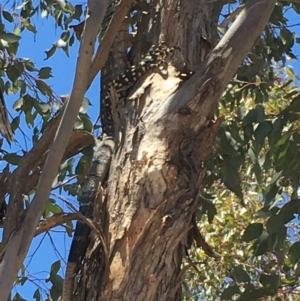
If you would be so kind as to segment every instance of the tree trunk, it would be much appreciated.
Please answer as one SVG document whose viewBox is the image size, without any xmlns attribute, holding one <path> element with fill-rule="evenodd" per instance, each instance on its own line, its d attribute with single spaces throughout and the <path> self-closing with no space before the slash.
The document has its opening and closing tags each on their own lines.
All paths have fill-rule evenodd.
<svg viewBox="0 0 300 301">
<path fill-rule="evenodd" d="M 169 47 L 176 46 L 174 53 L 168 57 L 168 67 L 162 71 L 157 68 L 146 73 L 130 90 L 126 103 L 116 105 L 114 116 L 121 116 L 120 120 L 115 120 L 121 130 L 120 136 L 110 169 L 108 183 L 97 205 L 94 220 L 100 224 L 107 240 L 104 246 L 95 233 L 86 256 L 81 282 L 78 288 L 77 300 L 181 300 L 181 262 L 190 244 L 189 235 L 197 233 L 193 227 L 193 217 L 196 210 L 200 205 L 198 198 L 205 172 L 203 161 L 211 153 L 215 135 L 223 119 L 213 120 L 218 101 L 228 82 L 264 27 L 276 1 L 262 0 L 259 5 L 253 1 L 248 1 L 244 13 L 244 18 L 249 13 L 253 15 L 252 20 L 237 20 L 238 24 L 225 38 L 232 38 L 215 47 L 218 41 L 217 22 L 224 2 L 203 0 L 195 1 L 161 0 L 156 1 L 147 14 L 142 15 L 130 54 L 135 62 L 153 45 L 165 40 Z M 240 49 L 230 43 L 236 43 L 236 33 L 245 31 L 251 22 L 256 22 Z M 196 71 L 190 79 L 181 75 L 188 70 Z M 200 237 L 192 237 L 197 241 Z"/>
</svg>

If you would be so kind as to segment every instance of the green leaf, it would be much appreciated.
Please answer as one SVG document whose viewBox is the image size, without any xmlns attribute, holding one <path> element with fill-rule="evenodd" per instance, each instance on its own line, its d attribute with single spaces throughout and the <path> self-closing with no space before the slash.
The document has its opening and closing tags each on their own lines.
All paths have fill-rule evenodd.
<svg viewBox="0 0 300 301">
<path fill-rule="evenodd" d="M 62 283 L 60 288 L 59 283 L 64 281 L 62 279 L 60 275 L 54 275 L 52 279 L 53 282 L 55 282 L 55 285 L 52 286 L 50 290 L 50 294 L 51 298 L 49 301 L 58 301 L 61 296 L 62 290 Z M 58 279 L 55 279 L 56 278 Z"/>
<path fill-rule="evenodd" d="M 255 103 L 263 103 L 264 99 L 265 101 L 265 96 L 262 91 L 259 87 L 255 87 L 254 90 L 254 95 Z"/>
<path fill-rule="evenodd" d="M 17 294 L 13 297 L 12 301 L 28 301 L 22 297 L 19 293 L 15 293 Z"/>
<path fill-rule="evenodd" d="M 75 4 L 75 10 L 73 14 L 73 18 L 79 21 L 80 21 L 80 17 L 81 17 L 83 11 L 82 10 L 82 5 L 77 4 L 76 6 Z"/>
<path fill-rule="evenodd" d="M 269 121 L 263 121 L 263 122 L 259 124 L 254 133 L 255 140 L 260 144 L 263 144 L 265 139 L 267 136 L 272 130 L 272 123 Z"/>
<path fill-rule="evenodd" d="M 67 168 L 66 168 L 69 173 L 69 175 L 73 175 L 73 167 L 75 160 L 75 158 L 72 158 L 68 160 L 67 163 Z"/>
<path fill-rule="evenodd" d="M 272 131 L 269 136 L 269 141 L 270 145 L 274 145 L 275 144 L 280 140 L 282 136 L 282 132 L 284 124 L 284 122 L 281 117 L 280 115 L 279 117 L 272 120 Z M 271 149 L 272 151 L 274 150 L 272 149 Z"/>
<path fill-rule="evenodd" d="M 29 20 L 26 20 L 24 17 L 21 21 L 23 26 L 29 31 L 35 33 L 37 33 L 37 31 L 36 27 L 29 22 Z"/>
<path fill-rule="evenodd" d="M 253 109 L 251 110 L 250 110 L 243 120 L 243 127 L 245 127 L 251 124 L 256 122 L 257 121 L 257 117 L 258 113 L 257 110 Z"/>
<path fill-rule="evenodd" d="M 291 134 L 283 134 L 280 139 L 279 139 L 275 145 L 277 147 L 284 145 L 286 145 L 288 142 L 291 136 L 289 135 Z"/>
<path fill-rule="evenodd" d="M 15 117 L 11 123 L 11 127 L 13 131 L 14 133 L 19 126 L 20 124 L 20 116 L 16 116 L 18 117 Z"/>
<path fill-rule="evenodd" d="M 265 294 L 269 296 L 273 296 L 277 293 L 280 283 L 280 276 L 275 274 L 269 275 L 265 274 L 261 274 L 260 279 L 261 284 L 262 284 L 265 289 Z"/>
<path fill-rule="evenodd" d="M 69 56 L 69 50 L 68 45 L 67 43 L 65 47 L 62 47 L 62 49 L 68 58 Z"/>
<path fill-rule="evenodd" d="M 49 59 L 52 55 L 53 56 L 56 51 L 57 47 L 56 45 L 53 45 L 51 48 L 45 51 L 46 55 L 46 56 L 45 60 Z"/>
<path fill-rule="evenodd" d="M 263 288 L 254 289 L 256 288 L 249 286 L 251 287 L 247 287 L 245 291 L 244 291 L 239 299 L 239 301 L 246 301 L 255 300 L 259 300 L 264 297 L 265 291 Z"/>
<path fill-rule="evenodd" d="M 4 10 L 2 10 L 2 14 L 4 18 L 5 19 L 9 22 L 12 23 L 14 21 L 13 17 L 8 11 Z"/>
<path fill-rule="evenodd" d="M 84 97 L 82 103 L 81 108 L 80 106 L 80 111 L 78 112 L 82 113 L 86 113 L 88 109 L 89 106 L 91 106 L 91 104 L 88 98 L 86 97 Z"/>
<path fill-rule="evenodd" d="M 8 43 L 15 43 L 19 41 L 20 41 L 21 37 L 11 33 L 5 33 L 0 31 L 0 39 L 1 39 L 7 42 Z"/>
<path fill-rule="evenodd" d="M 48 103 L 39 103 L 39 106 L 38 106 L 40 110 L 41 115 L 42 114 L 45 114 L 51 112 L 51 105 Z"/>
<path fill-rule="evenodd" d="M 269 235 L 266 233 L 262 233 L 260 237 L 256 240 L 253 246 L 253 251 L 254 249 L 253 256 L 259 256 L 265 254 L 268 250 L 268 241 Z"/>
<path fill-rule="evenodd" d="M 300 241 L 299 241 L 297 242 L 296 242 L 290 247 L 289 252 L 293 265 L 294 264 L 298 262 L 300 258 Z"/>
<path fill-rule="evenodd" d="M 44 67 L 42 68 L 41 68 L 38 74 L 38 77 L 42 79 L 47 79 L 51 77 L 52 77 L 51 71 L 52 73 L 52 68 L 48 67 Z"/>
<path fill-rule="evenodd" d="M 244 127 L 244 132 L 245 140 L 248 141 L 251 139 L 252 141 L 252 137 L 254 130 L 253 125 L 251 124 Z"/>
<path fill-rule="evenodd" d="M 84 127 L 84 125 L 83 120 L 82 120 L 78 118 L 77 119 L 74 125 L 74 129 L 83 129 Z"/>
<path fill-rule="evenodd" d="M 300 112 L 300 95 L 299 95 L 293 99 L 290 105 L 285 108 L 282 112 L 282 113 L 291 112 L 289 111 L 296 112 Z"/>
<path fill-rule="evenodd" d="M 259 123 L 264 121 L 265 120 L 265 116 L 264 107 L 260 105 L 257 105 L 255 108 L 255 109 L 250 110 L 246 116 L 245 117 L 243 121 L 243 127 L 245 127 L 253 123 Z"/>
<path fill-rule="evenodd" d="M 63 282 L 63 278 L 59 275 L 55 273 L 51 273 L 49 279 L 51 283 L 52 283 L 54 287 L 62 291 Z"/>
<path fill-rule="evenodd" d="M 236 285 L 230 285 L 230 286 L 226 288 L 223 292 L 221 296 L 221 300 L 232 300 L 232 297 L 235 295 L 240 294 L 240 291 L 238 286 Z"/>
<path fill-rule="evenodd" d="M 202 216 L 206 214 L 208 219 L 208 221 L 210 224 L 212 223 L 214 218 L 217 213 L 216 207 L 215 206 L 210 199 L 207 199 L 207 195 L 205 193 L 201 193 L 200 198 L 201 205 L 197 212 L 197 216 L 198 220 L 201 220 Z M 211 197 L 213 196 L 208 196 Z"/>
<path fill-rule="evenodd" d="M 265 119 L 266 118 L 265 113 L 265 108 L 261 105 L 257 105 L 255 108 L 255 109 L 257 112 L 257 121 L 255 122 L 259 123 L 263 122 Z"/>
<path fill-rule="evenodd" d="M 294 39 L 293 34 L 286 28 L 282 28 L 280 31 L 280 32 L 279 36 L 283 44 L 284 45 L 288 43 L 286 42 L 289 42 Z"/>
<path fill-rule="evenodd" d="M 63 185 L 63 187 L 64 191 L 68 192 L 69 195 L 76 196 L 78 195 L 78 189 L 77 185 L 71 184 L 67 184 Z"/>
<path fill-rule="evenodd" d="M 284 225 L 283 221 L 282 216 L 278 215 L 274 215 L 270 217 L 267 222 L 266 227 L 268 233 L 271 234 L 275 233 L 281 230 L 284 226 Z"/>
<path fill-rule="evenodd" d="M 80 113 L 79 116 L 80 119 L 74 126 L 75 129 L 82 129 L 88 132 L 92 132 L 93 130 L 93 124 L 88 115 Z"/>
<path fill-rule="evenodd" d="M 21 110 L 22 107 L 24 103 L 24 101 L 23 97 L 21 97 L 15 101 L 13 105 L 13 109 L 17 111 Z"/>
<path fill-rule="evenodd" d="M 8 162 L 9 163 L 13 165 L 18 165 L 22 157 L 22 156 L 17 155 L 17 153 L 9 153 L 3 156 L 3 160 Z"/>
<path fill-rule="evenodd" d="M 21 277 L 21 280 L 20 278 L 19 283 L 23 286 L 26 282 L 28 279 L 28 277 L 24 276 L 26 277 Z"/>
<path fill-rule="evenodd" d="M 72 34 L 69 40 L 69 46 L 73 46 L 74 42 L 75 42 L 75 38 L 74 34 Z"/>
<path fill-rule="evenodd" d="M 64 10 L 66 6 L 66 2 L 63 0 L 57 0 L 58 5 L 62 8 L 60 9 L 63 9 Z"/>
<path fill-rule="evenodd" d="M 87 159 L 83 157 L 85 156 L 81 157 L 75 169 L 75 174 L 80 175 L 78 174 L 82 174 L 89 164 L 86 160 Z"/>
<path fill-rule="evenodd" d="M 222 179 L 227 188 L 236 194 L 240 199 L 243 204 L 243 195 L 241 187 L 241 181 L 239 171 L 239 160 L 240 158 L 236 156 L 231 159 L 223 164 L 220 171 L 221 171 Z"/>
<path fill-rule="evenodd" d="M 32 112 L 28 110 L 29 111 L 26 111 L 25 115 L 25 119 L 28 126 L 34 126 L 34 121 L 37 115 L 37 112 L 33 113 Z"/>
<path fill-rule="evenodd" d="M 295 214 L 299 214 L 300 212 L 300 201 L 299 199 L 295 199 L 286 203 L 280 210 L 279 214 L 282 218 L 283 223 L 285 224 L 289 222 L 293 219 L 295 218 Z"/>
<path fill-rule="evenodd" d="M 265 190 L 263 194 L 264 194 L 265 207 L 270 207 L 272 203 L 272 207 L 275 206 L 278 201 L 276 202 L 273 201 L 276 200 L 276 196 L 279 191 L 279 187 L 274 183 L 269 185 L 268 185 Z"/>
<path fill-rule="evenodd" d="M 58 205 L 57 204 L 49 203 L 48 206 L 49 211 L 50 211 L 54 214 L 58 214 L 63 212 L 62 208 Z"/>
<path fill-rule="evenodd" d="M 284 95 L 284 98 L 288 100 L 293 99 L 295 97 L 300 95 L 299 91 L 295 90 L 292 91 Z M 293 82 L 293 80 L 291 80 L 287 82 L 289 83 L 287 84 L 292 84 Z"/>
<path fill-rule="evenodd" d="M 68 221 L 66 224 L 66 231 L 69 237 L 72 237 L 74 231 L 74 227 L 72 221 Z"/>
<path fill-rule="evenodd" d="M 51 266 L 50 272 L 56 274 L 57 274 L 60 268 L 61 268 L 61 263 L 59 259 L 58 261 L 54 262 Z"/>
<path fill-rule="evenodd" d="M 66 43 L 68 42 L 62 39 L 61 39 L 59 40 L 55 43 L 55 46 L 58 48 L 63 48 L 67 47 L 68 44 Z"/>
<path fill-rule="evenodd" d="M 21 76 L 22 72 L 20 72 L 20 70 L 15 66 L 11 66 L 7 69 L 6 73 L 9 79 L 13 82 L 14 82 Z"/>
<path fill-rule="evenodd" d="M 33 297 L 36 301 L 40 301 L 41 299 L 41 294 L 39 289 L 37 288 L 34 293 L 33 296 Z"/>
<path fill-rule="evenodd" d="M 249 275 L 242 267 L 243 266 L 236 266 L 238 267 L 234 267 L 232 274 L 233 278 L 234 279 L 238 282 L 250 282 L 251 280 L 250 276 Z"/>
<path fill-rule="evenodd" d="M 251 223 L 253 224 L 249 224 L 243 234 L 241 240 L 247 242 L 248 242 L 257 238 L 262 234 L 263 230 L 263 224 L 261 223 Z"/>
<path fill-rule="evenodd" d="M 268 239 L 269 245 L 269 250 L 275 251 L 279 251 L 283 249 L 285 238 L 286 240 L 287 231 L 286 227 L 282 226 L 284 227 L 279 228 L 277 232 L 272 233 L 269 237 L 269 241 Z"/>
<path fill-rule="evenodd" d="M 41 299 L 41 294 L 39 289 L 36 289 L 36 290 L 33 295 L 33 297 L 34 297 L 36 301 L 40 301 Z"/>
<path fill-rule="evenodd" d="M 47 214 L 45 215 L 46 217 L 50 215 L 50 213 L 57 214 L 61 213 L 63 211 L 61 207 L 57 205 L 55 200 L 51 198 L 49 198 L 46 204 L 46 206 Z"/>
<path fill-rule="evenodd" d="M 26 59 L 24 63 L 25 65 L 26 70 L 31 71 L 29 72 L 35 71 L 39 71 L 35 66 L 33 62 L 31 60 L 27 59 Z"/>
<path fill-rule="evenodd" d="M 282 279 L 282 284 L 290 286 L 294 286 L 298 281 L 298 277 L 296 276 L 287 276 L 286 278 Z"/>
<path fill-rule="evenodd" d="M 233 142 L 232 138 L 230 133 L 223 128 L 220 128 L 215 141 L 216 147 L 219 148 L 221 153 L 228 154 L 235 154 L 236 152 L 232 144 Z"/>
<path fill-rule="evenodd" d="M 35 81 L 38 89 L 40 90 L 43 95 L 50 96 L 52 95 L 52 89 L 43 81 L 39 79 L 36 79 Z"/>
</svg>

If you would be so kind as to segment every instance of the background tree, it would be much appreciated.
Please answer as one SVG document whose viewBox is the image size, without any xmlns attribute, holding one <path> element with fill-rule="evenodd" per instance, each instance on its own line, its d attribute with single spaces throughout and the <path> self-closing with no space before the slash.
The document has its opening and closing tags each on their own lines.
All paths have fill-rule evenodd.
<svg viewBox="0 0 300 301">
<path fill-rule="evenodd" d="M 150 47 L 164 40 L 168 46 L 176 46 L 173 53 L 167 56 L 162 69 L 154 68 L 127 90 L 126 102 L 114 104 L 114 122 L 120 133 L 116 151 L 113 156 L 106 190 L 101 191 L 99 211 L 95 212 L 94 219 L 105 234 L 105 242 L 99 240 L 99 232 L 94 231 L 80 275 L 77 299 L 90 300 L 91 296 L 108 300 L 180 300 L 184 298 L 228 299 L 249 300 L 261 298 L 296 298 L 299 272 L 298 226 L 294 219 L 299 210 L 298 193 L 298 130 L 297 126 L 299 95 L 292 70 L 285 67 L 286 56 L 294 57 L 291 49 L 296 39 L 287 26 L 288 20 L 284 15 L 288 8 L 299 13 L 299 4 L 273 1 L 248 1 L 244 4 L 215 1 L 157 1 L 151 5 L 141 2 L 128 14 L 133 2 L 123 0 L 117 8 L 89 70 L 89 57 L 79 54 L 77 79 L 81 80 L 81 92 L 74 90 L 72 95 L 77 95 L 77 108 L 65 110 L 74 117 L 78 112 L 84 91 L 104 64 L 106 56 L 127 13 L 133 37 L 127 37 L 132 43 L 128 61 L 137 64 Z M 14 33 L 9 32 L 3 25 L 1 31 L 3 72 L 9 79 L 1 83 L 5 92 L 19 92 L 21 97 L 13 106 L 21 113 L 12 122 L 13 129 L 18 128 L 23 114 L 27 123 L 40 116 L 43 124 L 34 128 L 32 149 L 21 157 L 16 154 L 7 153 L 1 158 L 9 163 L 2 173 L 2 209 L 5 195 L 9 193 L 9 206 L 5 224 L 1 269 L 0 292 L 7 291 L 22 262 L 47 198 L 37 193 L 44 183 L 41 178 L 34 198 L 25 213 L 21 200 L 23 196 L 35 191 L 42 169 L 46 185 L 42 192 L 47 194 L 56 172 L 54 161 L 62 162 L 57 176 L 63 181 L 75 163 L 78 182 L 64 185 L 63 189 L 72 194 L 80 193 L 78 188 L 91 157 L 86 148 L 94 143 L 93 136 L 82 130 L 73 130 L 64 155 L 61 143 L 53 157 L 49 156 L 45 164 L 48 149 L 54 137 L 63 109 L 52 118 L 54 95 L 44 80 L 50 75 L 50 68 L 37 70 L 32 61 L 9 56 L 17 53 L 20 29 L 35 30 L 30 20 L 39 9 L 50 16 L 65 30 L 60 39 L 47 53 L 48 59 L 59 47 L 66 51 L 74 43 L 78 28 L 66 29 L 73 19 L 81 19 L 83 7 L 61 1 L 57 3 L 40 2 L 35 8 L 32 2 L 26 2 L 19 13 L 3 8 L 2 17 L 11 24 L 16 20 Z M 44 215 L 46 222 L 40 223 L 38 231 L 44 231 L 55 225 L 69 222 L 75 215 L 51 215 L 60 211 L 60 207 L 49 200 Z M 94 34 L 87 23 L 83 33 L 81 53 L 90 53 L 90 46 L 104 16 L 90 18 Z M 52 299 L 57 299 L 61 293 L 61 284 L 57 264 L 52 267 L 50 275 Z M 81 113 L 78 118 L 85 130 L 92 130 L 86 115 Z M 68 160 L 80 151 L 84 153 L 79 162 Z M 47 97 L 47 104 L 38 98 L 39 92 Z M 67 118 L 69 131 L 74 124 L 71 117 Z M 209 245 L 203 240 L 196 224 L 197 222 Z M 38 71 L 38 78 L 29 77 L 31 71 Z M 68 135 L 61 132 L 60 136 L 66 144 Z M 8 267 L 13 261 L 15 265 L 7 276 Z M 28 88 L 37 89 L 33 95 L 27 92 Z M 9 164 L 18 164 L 16 169 L 11 168 Z M 186 251 L 190 254 L 185 263 Z M 183 272 L 185 282 L 181 287 Z M 53 172 L 46 173 L 50 166 Z"/>
</svg>

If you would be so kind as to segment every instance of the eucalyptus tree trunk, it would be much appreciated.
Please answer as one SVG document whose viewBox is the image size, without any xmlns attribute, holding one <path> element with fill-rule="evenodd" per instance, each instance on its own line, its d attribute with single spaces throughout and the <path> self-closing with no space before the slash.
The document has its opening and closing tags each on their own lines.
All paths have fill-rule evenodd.
<svg viewBox="0 0 300 301">
<path fill-rule="evenodd" d="M 99 223 L 106 238 L 103 243 L 95 233 L 90 244 L 84 265 L 81 284 L 78 288 L 77 300 L 181 300 L 181 264 L 192 237 L 199 245 L 200 235 L 194 226 L 193 215 L 200 205 L 198 197 L 205 172 L 203 161 L 212 151 L 215 135 L 223 118 L 214 119 L 217 103 L 228 83 L 264 28 L 275 5 L 275 1 L 268 0 L 256 1 L 249 1 L 227 34 L 219 42 L 217 24 L 224 1 L 201 0 L 195 1 L 161 0 L 154 3 L 148 12 L 141 15 L 131 50 L 130 56 L 134 62 L 138 61 L 143 53 L 152 45 L 164 40 L 169 47 L 175 46 L 175 50 L 167 60 L 168 66 L 162 71 L 157 67 L 148 72 L 131 87 L 125 103 L 116 103 L 114 107 L 115 122 L 120 131 L 115 152 L 113 156 L 106 188 L 99 192 L 99 202 L 96 206 L 95 220 Z M 184 76 L 190 69 L 195 73 L 191 76 Z"/>
</svg>

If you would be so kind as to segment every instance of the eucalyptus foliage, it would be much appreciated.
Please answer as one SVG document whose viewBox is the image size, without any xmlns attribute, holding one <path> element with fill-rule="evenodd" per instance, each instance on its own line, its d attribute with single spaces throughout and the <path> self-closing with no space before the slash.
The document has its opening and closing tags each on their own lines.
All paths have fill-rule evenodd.
<svg viewBox="0 0 300 301">
<path fill-rule="evenodd" d="M 300 125 L 299 121 L 300 101 L 299 78 L 288 64 L 297 58 L 292 49 L 300 43 L 291 20 L 300 14 L 300 2 L 279 1 L 267 26 L 224 93 L 220 102 L 216 118 L 225 118 L 216 139 L 214 150 L 203 164 L 207 171 L 205 185 L 200 197 L 201 203 L 197 217 L 201 232 L 215 253 L 215 258 L 208 258 L 202 249 L 194 247 L 189 251 L 189 256 L 184 265 L 185 272 L 182 286 L 185 300 L 300 300 L 300 253 L 299 230 L 300 197 L 298 192 L 300 173 Z M 36 18 L 43 18 L 53 24 L 53 29 L 61 32 L 58 41 L 49 41 L 49 48 L 44 50 L 46 60 L 61 50 L 68 56 L 70 47 L 78 45 L 76 31 L 68 26 L 83 20 L 86 10 L 85 4 L 75 4 L 63 0 L 29 1 L 24 2 L 10 1 L 0 6 L 1 11 L 0 26 L 0 87 L 8 95 L 14 95 L 15 102 L 7 106 L 13 117 L 11 121 L 13 130 L 20 131 L 26 127 L 31 130 L 31 147 L 43 133 L 47 124 L 64 101 L 47 82 L 52 76 L 52 66 L 36 67 L 33 58 L 23 58 L 18 56 L 19 45 L 26 42 L 22 35 L 27 31 L 33 35 L 41 33 L 35 23 Z M 72 196 L 77 196 L 81 180 L 90 161 L 92 152 L 90 148 L 78 156 L 72 157 L 62 164 L 57 176 L 57 187 Z M 57 261 L 52 264 L 47 280 L 49 292 L 37 287 L 33 295 L 34 300 L 58 300 L 62 291 L 61 262 Z M 12 173 L 26 149 L 15 151 L 1 141 L 0 159 L 6 166 L 6 172 Z M 243 1 L 230 1 L 224 7 L 220 16 L 219 33 L 221 38 L 233 21 L 231 17 Z M 85 99 L 75 127 L 93 132 L 93 125 L 87 111 L 89 100 Z M 57 199 L 50 198 L 43 218 L 62 213 L 63 209 Z M 28 271 L 24 268 L 16 282 L 16 288 L 26 285 L 29 278 Z M 64 226 L 70 236 L 72 232 L 72 223 L 68 222 Z M 17 293 L 12 296 L 14 300 L 25 300 Z M 137 12 L 132 14 L 132 27 L 136 21 Z"/>
</svg>

